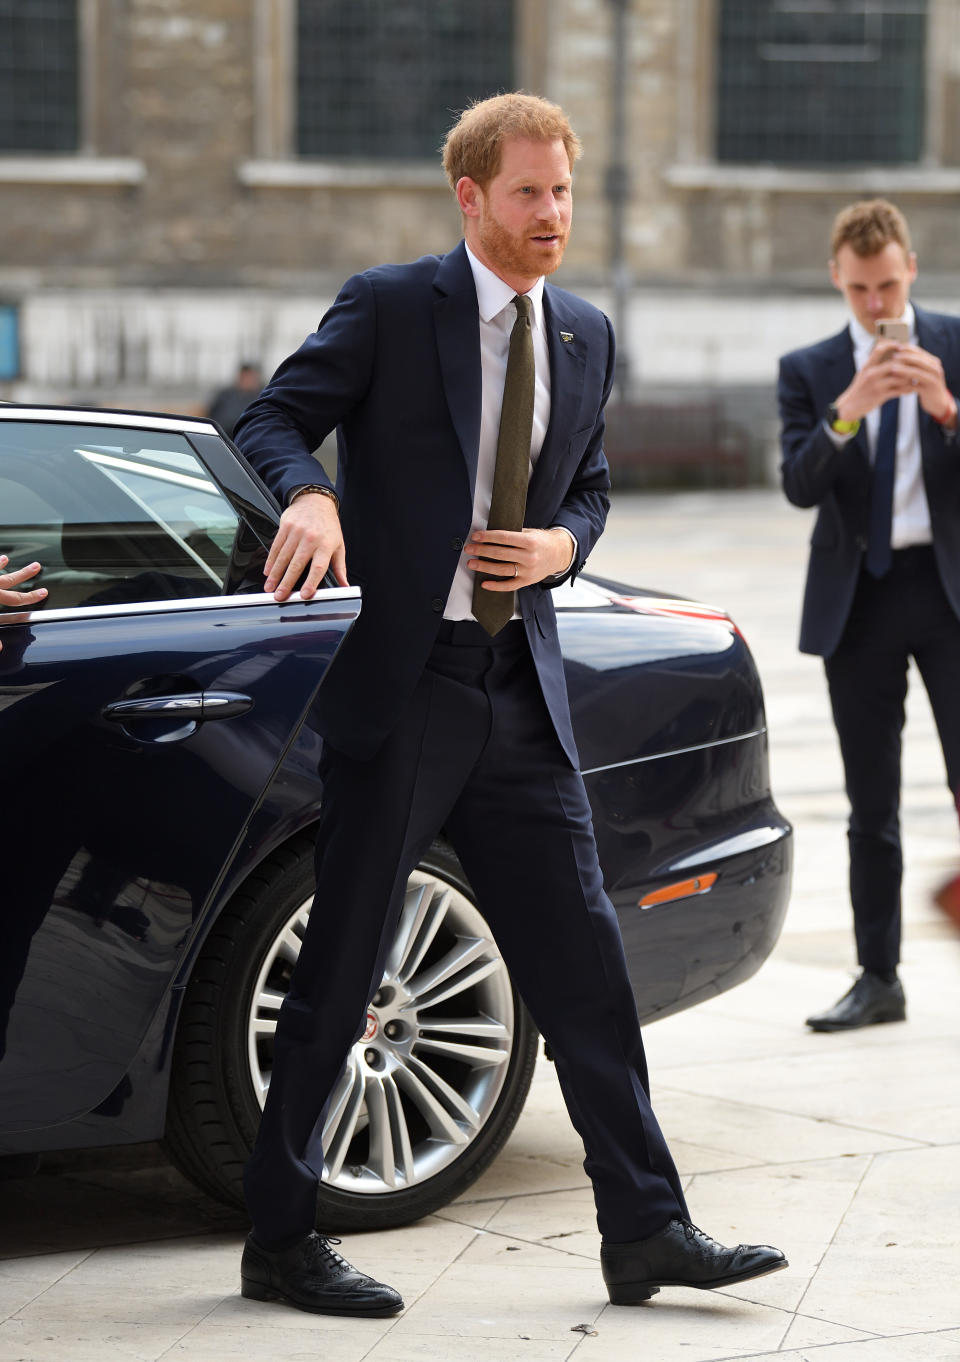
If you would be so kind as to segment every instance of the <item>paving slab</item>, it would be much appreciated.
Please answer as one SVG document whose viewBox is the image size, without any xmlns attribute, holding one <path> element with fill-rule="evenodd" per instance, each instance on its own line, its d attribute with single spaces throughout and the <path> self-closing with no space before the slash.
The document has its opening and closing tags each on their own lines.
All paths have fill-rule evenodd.
<svg viewBox="0 0 960 1362">
<path fill-rule="evenodd" d="M 817 1347 L 815 1352 L 808 1351 L 806 1344 L 798 1352 L 791 1343 L 781 1351 L 753 1357 L 753 1362 L 956 1362 L 960 1355 L 960 1333 L 946 1332 L 942 1333 L 921 1333 L 890 1338 L 878 1338 L 849 1342 L 839 1342 L 833 1346 Z"/>
<path fill-rule="evenodd" d="M 0 1321 L 26 1309 L 35 1299 L 49 1290 L 54 1284 L 67 1275 L 88 1256 L 87 1251 L 73 1253 L 47 1254 L 35 1257 L 7 1259 L 0 1264 Z"/>
<path fill-rule="evenodd" d="M 170 1325 L 156 1327 L 146 1316 L 141 1322 L 120 1324 L 73 1317 L 59 1318 L 45 1313 L 42 1319 L 13 1317 L 0 1324 L 0 1362 L 122 1362 L 156 1362 L 176 1344 L 184 1332 L 183 1328 Z"/>
<path fill-rule="evenodd" d="M 870 1028 L 857 1045 L 831 1046 L 830 1041 L 811 1044 L 805 1053 L 687 1067 L 668 1076 L 687 1093 L 722 1098 L 731 1094 L 751 1108 L 770 1107 L 774 1113 L 821 1124 L 827 1123 L 931 1143 L 957 1143 L 960 1139 L 960 1047 L 953 1037 L 913 1039 L 907 1025 Z M 938 1084 L 930 1084 L 927 1064 L 941 1075 Z"/>
<path fill-rule="evenodd" d="M 516 1243 L 519 1252 L 510 1253 L 510 1240 L 481 1238 L 407 1310 L 390 1334 L 402 1337 L 410 1333 L 444 1335 L 451 1341 L 451 1354 L 456 1356 L 452 1340 L 478 1338 L 558 1340 L 580 1322 L 593 1323 L 602 1308 L 604 1298 L 597 1288 L 598 1272 L 596 1262 L 556 1250 Z"/>
<path fill-rule="evenodd" d="M 420 1334 L 396 1330 L 365 1356 L 364 1362 L 467 1362 L 559 1362 L 572 1356 L 577 1345 L 575 1341 L 533 1339 L 522 1334 L 510 1339 L 490 1336 L 457 1339 L 454 1351 L 448 1335 Z"/>
<path fill-rule="evenodd" d="M 763 1351 L 776 1351 L 792 1321 L 791 1313 L 752 1302 L 718 1298 L 716 1294 L 675 1288 L 669 1294 L 664 1290 L 649 1306 L 637 1307 L 606 1306 L 597 1320 L 597 1351 L 605 1359 L 625 1360 L 640 1355 L 661 1362 L 716 1362 L 733 1357 L 745 1357 Z M 594 1354 L 584 1346 L 577 1360 Z"/>
<path fill-rule="evenodd" d="M 268 1320 L 255 1317 L 251 1320 L 239 1320 L 234 1317 L 215 1314 L 187 1334 L 162 1355 L 164 1362 L 301 1362 L 362 1362 L 376 1343 L 365 1329 L 353 1327 L 370 1321 L 351 1321 L 338 1328 L 326 1320 L 314 1318 L 312 1330 L 288 1326 L 286 1320 L 278 1322 L 275 1315 Z"/>
</svg>

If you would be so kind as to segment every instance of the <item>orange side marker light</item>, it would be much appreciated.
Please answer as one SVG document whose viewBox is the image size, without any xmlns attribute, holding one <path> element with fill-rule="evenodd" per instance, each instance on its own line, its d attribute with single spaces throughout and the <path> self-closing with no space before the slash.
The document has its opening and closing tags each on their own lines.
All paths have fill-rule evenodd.
<svg viewBox="0 0 960 1362">
<path fill-rule="evenodd" d="M 705 893 L 711 889 L 718 877 L 714 871 L 697 877 L 672 884 L 650 892 L 642 897 L 637 905 L 641 908 L 648 908 L 669 902 Z"/>
</svg>

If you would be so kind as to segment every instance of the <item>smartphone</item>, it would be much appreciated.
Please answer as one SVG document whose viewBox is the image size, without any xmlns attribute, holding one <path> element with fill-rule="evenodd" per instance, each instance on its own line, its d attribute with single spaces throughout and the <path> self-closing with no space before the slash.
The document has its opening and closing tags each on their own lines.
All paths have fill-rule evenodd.
<svg viewBox="0 0 960 1362">
<path fill-rule="evenodd" d="M 903 344 L 908 343 L 909 339 L 909 325 L 906 321 L 889 319 L 879 319 L 876 323 L 876 335 L 879 340 L 888 340 Z"/>
</svg>

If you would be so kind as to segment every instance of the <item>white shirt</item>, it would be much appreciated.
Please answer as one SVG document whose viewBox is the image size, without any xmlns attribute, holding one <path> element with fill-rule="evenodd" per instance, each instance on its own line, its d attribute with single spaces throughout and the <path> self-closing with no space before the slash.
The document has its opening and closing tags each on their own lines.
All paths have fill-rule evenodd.
<svg viewBox="0 0 960 1362">
<path fill-rule="evenodd" d="M 478 296 L 481 369 L 481 415 L 477 470 L 471 531 L 485 529 L 489 518 L 510 336 L 518 312 L 512 301 L 517 292 L 485 266 L 467 247 L 467 254 Z M 526 295 L 531 301 L 531 321 L 535 366 L 535 395 L 530 457 L 530 474 L 540 454 L 550 417 L 550 369 L 543 308 L 543 280 L 541 276 Z M 476 573 L 466 566 L 467 557 L 464 553 L 460 560 L 444 610 L 444 619 L 473 619 L 472 600 Z"/>
<path fill-rule="evenodd" d="M 932 542 L 930 515 L 923 479 L 919 427 L 919 407 L 917 395 L 912 393 L 900 397 L 899 402 L 891 542 L 893 550 Z M 856 318 L 851 318 L 849 326 L 857 372 L 864 366 L 877 340 Z M 867 440 L 871 462 L 875 460 L 880 418 L 880 407 L 868 412 L 865 418 Z M 909 301 L 900 319 L 908 323 L 910 344 L 917 344 L 914 311 Z M 832 440 L 845 442 L 845 438 L 830 431 Z"/>
</svg>

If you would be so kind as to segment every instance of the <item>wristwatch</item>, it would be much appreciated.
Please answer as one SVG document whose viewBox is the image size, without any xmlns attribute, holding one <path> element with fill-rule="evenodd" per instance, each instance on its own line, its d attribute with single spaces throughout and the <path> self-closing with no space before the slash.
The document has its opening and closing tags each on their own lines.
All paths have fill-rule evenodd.
<svg viewBox="0 0 960 1362">
<path fill-rule="evenodd" d="M 307 493 L 318 493 L 331 498 L 334 502 L 339 513 L 340 505 L 339 498 L 334 490 L 326 485 L 318 484 L 306 484 L 294 488 L 288 497 L 287 505 L 289 506 L 300 496 Z"/>
<path fill-rule="evenodd" d="M 827 419 L 830 429 L 835 433 L 842 436 L 852 436 L 858 431 L 861 423 L 859 419 L 853 421 L 841 419 L 836 403 L 831 403 L 827 410 Z"/>
</svg>

